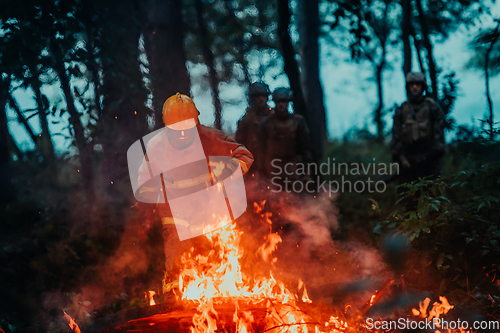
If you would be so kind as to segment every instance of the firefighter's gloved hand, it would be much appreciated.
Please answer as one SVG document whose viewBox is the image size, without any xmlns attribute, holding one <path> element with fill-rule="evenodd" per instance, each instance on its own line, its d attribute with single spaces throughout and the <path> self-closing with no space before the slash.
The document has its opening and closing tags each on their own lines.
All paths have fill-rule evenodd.
<svg viewBox="0 0 500 333">
<path fill-rule="evenodd" d="M 225 163 L 221 161 L 222 162 L 216 162 L 210 161 L 209 164 L 210 165 L 212 172 L 211 170 L 212 178 L 213 178 L 215 182 L 223 180 L 230 176 L 233 172 L 229 167 L 227 167 Z"/>
</svg>

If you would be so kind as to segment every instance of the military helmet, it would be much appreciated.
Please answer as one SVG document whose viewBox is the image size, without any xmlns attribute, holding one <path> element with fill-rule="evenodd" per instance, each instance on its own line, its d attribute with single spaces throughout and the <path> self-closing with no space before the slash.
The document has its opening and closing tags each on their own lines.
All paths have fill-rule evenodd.
<svg viewBox="0 0 500 333">
<path fill-rule="evenodd" d="M 269 95 L 270 91 L 268 85 L 262 82 L 253 82 L 249 87 L 248 93 L 249 97 L 254 97 L 260 95 Z"/>
<path fill-rule="evenodd" d="M 420 72 L 408 72 L 406 76 L 406 83 L 407 87 L 410 83 L 420 83 L 424 86 L 424 90 L 427 86 L 427 84 L 426 79 L 424 74 Z"/>
<path fill-rule="evenodd" d="M 280 87 L 280 88 L 275 89 L 273 93 L 272 94 L 273 99 L 275 102 L 279 100 L 283 100 L 290 101 L 292 100 L 293 93 L 292 92 L 289 88 L 284 87 Z"/>
</svg>

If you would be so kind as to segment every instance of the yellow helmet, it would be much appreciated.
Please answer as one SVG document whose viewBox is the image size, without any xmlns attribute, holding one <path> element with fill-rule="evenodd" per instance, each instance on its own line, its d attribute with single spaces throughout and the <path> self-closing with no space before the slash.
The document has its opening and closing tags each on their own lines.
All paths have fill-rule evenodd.
<svg viewBox="0 0 500 333">
<path fill-rule="evenodd" d="M 177 94 L 172 96 L 166 100 L 163 106 L 162 116 L 165 126 L 169 126 L 190 119 L 194 119 L 194 121 L 197 125 L 199 122 L 198 115 L 200 114 L 191 98 L 185 95 L 179 93 L 175 93 Z"/>
</svg>

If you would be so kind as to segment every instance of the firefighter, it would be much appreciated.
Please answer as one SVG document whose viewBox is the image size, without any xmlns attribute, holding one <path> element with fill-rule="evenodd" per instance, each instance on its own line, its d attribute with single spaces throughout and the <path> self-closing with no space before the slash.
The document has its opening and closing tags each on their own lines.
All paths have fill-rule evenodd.
<svg viewBox="0 0 500 333">
<path fill-rule="evenodd" d="M 161 219 L 163 231 L 166 275 L 165 281 L 171 280 L 175 271 L 176 263 L 183 251 L 190 248 L 198 237 L 188 241 L 181 241 L 181 232 L 193 227 L 191 221 L 184 221 L 185 225 L 172 217 L 173 208 L 171 199 L 180 198 L 211 186 L 216 182 L 228 178 L 240 166 L 243 174 L 247 173 L 253 162 L 253 156 L 243 145 L 236 142 L 218 130 L 200 124 L 198 118 L 199 112 L 191 98 L 185 95 L 178 93 L 165 101 L 163 108 L 163 121 L 166 128 L 150 139 L 147 145 L 147 158 L 145 157 L 139 169 L 139 184 L 143 184 L 138 190 L 137 198 L 144 202 L 158 202 L 158 198 L 163 203 L 155 205 L 156 212 Z M 208 161 L 209 156 L 227 157 L 228 163 L 221 163 Z M 172 170 L 163 173 L 158 177 L 148 180 L 155 170 Z M 192 202 L 191 210 L 196 211 L 199 207 L 199 202 Z M 169 201 L 161 199 L 165 190 Z M 151 208 L 149 204 L 141 204 L 144 209 Z M 146 221 L 145 228 L 149 228 L 150 224 Z M 177 179 L 172 182 L 169 178 Z"/>
<path fill-rule="evenodd" d="M 247 177 L 256 176 L 257 167 L 260 156 L 260 152 L 261 148 L 259 144 L 258 132 L 259 126 L 264 117 L 269 116 L 270 109 L 267 104 L 270 91 L 268 85 L 262 82 L 255 82 L 250 85 L 248 91 L 249 105 L 244 116 L 238 121 L 237 128 L 235 135 L 235 140 L 247 147 L 254 156 L 255 162 L 249 171 Z"/>
<path fill-rule="evenodd" d="M 276 105 L 268 117 L 264 118 L 259 128 L 260 146 L 262 147 L 261 156 L 258 167 L 267 179 L 271 180 L 271 183 L 282 184 L 286 180 L 294 181 L 307 179 L 310 175 L 305 175 L 300 172 L 296 173 L 297 169 L 297 163 L 301 162 L 304 166 L 313 163 L 313 157 L 308 128 L 304 118 L 301 115 L 289 113 L 288 109 L 289 103 L 292 99 L 292 93 L 290 89 L 282 87 L 275 90 L 272 95 L 273 100 Z M 287 171 L 279 175 L 280 171 Z"/>
<path fill-rule="evenodd" d="M 393 120 L 391 147 L 391 152 L 393 161 L 399 163 L 402 169 L 406 173 L 400 179 L 401 183 L 409 182 L 416 180 L 420 177 L 430 176 L 437 179 L 441 174 L 441 158 L 444 153 L 445 142 L 444 141 L 444 113 L 438 104 L 432 99 L 426 96 L 427 86 L 426 80 L 424 74 L 419 72 L 409 72 L 406 76 L 406 81 L 407 101 L 396 109 Z"/>
</svg>

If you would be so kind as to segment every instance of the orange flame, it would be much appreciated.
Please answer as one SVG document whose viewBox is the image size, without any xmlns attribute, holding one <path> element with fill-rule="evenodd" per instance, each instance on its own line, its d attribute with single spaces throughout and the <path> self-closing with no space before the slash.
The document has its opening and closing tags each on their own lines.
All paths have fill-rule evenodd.
<svg viewBox="0 0 500 333">
<path fill-rule="evenodd" d="M 239 305 L 238 301 L 235 301 L 235 305 L 236 307 L 235 312 L 233 316 L 233 320 L 236 324 L 236 332 L 246 333 L 251 332 L 253 332 L 253 327 L 252 329 L 251 323 L 254 322 L 254 318 L 251 312 L 252 311 L 239 311 Z M 239 316 L 238 315 L 238 311 L 241 313 L 241 317 Z"/>
<path fill-rule="evenodd" d="M 454 308 L 454 306 L 449 304 L 448 300 L 442 296 L 438 296 L 441 303 L 437 302 L 433 303 L 433 308 L 429 311 L 429 315 L 428 320 L 432 320 L 434 318 L 439 318 L 440 315 L 448 313 L 448 311 Z M 416 316 L 420 316 L 423 318 L 427 318 L 427 309 L 430 303 L 430 299 L 426 298 L 423 302 L 419 302 L 420 311 L 416 309 L 412 309 L 412 313 Z"/>
<path fill-rule="evenodd" d="M 234 303 L 236 308 L 232 318 L 236 328 L 236 332 L 253 332 L 254 317 L 251 311 L 242 311 L 240 302 L 266 307 L 265 329 L 274 332 L 339 332 L 346 329 L 347 323 L 336 320 L 331 320 L 326 327 L 316 322 L 296 306 L 299 300 L 305 303 L 312 303 L 302 280 L 299 281 L 299 290 L 303 290 L 301 297 L 293 293 L 281 282 L 275 279 L 270 270 L 268 276 L 254 277 L 247 276 L 243 273 L 239 262 L 243 255 L 243 250 L 240 246 L 241 232 L 237 230 L 234 224 L 229 224 L 206 235 L 212 244 L 212 248 L 207 255 L 194 255 L 194 249 L 182 255 L 181 261 L 182 265 L 179 282 L 180 299 L 188 302 L 192 301 L 198 304 L 198 313 L 193 318 L 192 333 L 213 332 L 217 331 L 217 324 L 218 314 L 213 305 L 229 301 Z M 280 235 L 271 233 L 266 238 L 266 242 L 258 249 L 256 254 L 265 262 L 273 263 L 277 260 L 272 255 L 281 239 Z M 256 209 L 263 208 L 263 202 L 262 206 L 256 205 Z"/>
<path fill-rule="evenodd" d="M 242 309 L 243 304 L 254 305 L 265 308 L 264 331 L 277 332 L 309 333 L 330 332 L 334 333 L 345 332 L 352 330 L 345 321 L 333 316 L 322 325 L 299 308 L 299 304 L 312 302 L 308 295 L 305 283 L 299 278 L 297 295 L 290 291 L 283 282 L 275 279 L 271 270 L 264 276 L 248 276 L 241 269 L 240 261 L 244 252 L 240 245 L 241 233 L 234 224 L 228 224 L 205 235 L 211 243 L 212 247 L 208 254 L 195 254 L 194 248 L 182 255 L 181 261 L 182 265 L 179 277 L 179 299 L 197 304 L 198 313 L 193 316 L 191 333 L 214 333 L 218 331 L 219 314 L 216 310 L 216 305 L 224 303 L 234 303 L 235 309 L 232 317 L 235 327 L 235 332 L 248 333 L 256 331 L 252 325 L 255 320 L 253 313 Z M 448 312 L 452 307 L 445 297 L 440 297 L 440 302 L 435 302 L 432 309 L 427 313 L 430 302 L 429 297 L 419 304 L 419 310 L 411 309 L 414 315 L 430 320 Z M 265 241 L 256 252 L 257 257 L 272 265 L 278 259 L 272 256 L 282 238 L 276 233 L 270 233 L 265 237 Z M 394 281 L 390 280 L 384 289 L 373 294 L 368 303 L 371 307 L 381 297 Z M 267 213 L 263 213 L 265 202 L 254 204 L 255 212 L 271 222 Z"/>
<path fill-rule="evenodd" d="M 71 316 L 70 316 L 64 311 L 63 310 L 64 315 L 64 319 L 68 321 L 68 324 L 71 329 L 72 330 L 76 333 L 81 333 L 81 331 L 78 325 Z"/>
<path fill-rule="evenodd" d="M 149 305 L 152 306 L 156 305 L 154 298 L 154 295 L 157 293 L 154 291 L 150 290 L 148 291 L 149 295 Z M 148 297 L 148 295 L 145 296 Z"/>
</svg>

